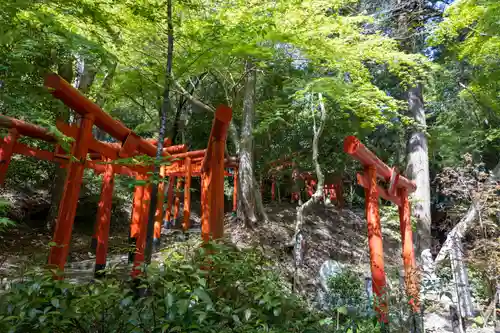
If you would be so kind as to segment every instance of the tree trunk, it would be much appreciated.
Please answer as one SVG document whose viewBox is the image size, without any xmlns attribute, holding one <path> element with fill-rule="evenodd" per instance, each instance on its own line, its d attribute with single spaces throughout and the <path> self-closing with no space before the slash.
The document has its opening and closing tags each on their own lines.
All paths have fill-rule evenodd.
<svg viewBox="0 0 500 333">
<path fill-rule="evenodd" d="M 420 84 L 408 90 L 408 97 L 409 111 L 415 122 L 415 127 L 409 138 L 408 145 L 408 158 L 407 175 L 416 182 L 417 189 L 412 195 L 414 206 L 412 211 L 417 223 L 417 228 L 415 240 L 417 253 L 420 254 L 425 250 L 431 248 L 431 205 L 428 149 L 426 134 L 426 118 L 422 93 L 422 87 Z"/>
<path fill-rule="evenodd" d="M 167 56 L 165 76 L 165 87 L 163 93 L 163 99 L 160 111 L 159 112 L 160 120 L 158 138 L 156 157 L 156 162 L 161 161 L 163 150 L 163 144 L 166 132 L 167 113 L 170 109 L 170 92 L 173 56 L 174 39 L 173 32 L 172 9 L 172 0 L 167 0 L 167 29 L 168 39 Z M 155 182 L 152 186 L 152 190 L 149 208 L 145 253 L 145 260 L 146 264 L 150 264 L 153 250 L 153 245 L 154 223 L 156 213 L 156 209 L 158 192 L 158 182 Z M 159 176 L 160 168 L 159 163 L 157 163 L 154 169 L 154 174 Z"/>
<path fill-rule="evenodd" d="M 253 63 L 248 60 L 245 65 L 245 70 L 247 73 L 245 80 L 243 108 L 243 117 L 241 133 L 240 147 L 239 178 L 239 197 L 237 213 L 237 218 L 247 225 L 252 225 L 256 223 L 255 206 L 255 187 L 253 169 L 253 132 L 255 112 L 256 75 Z"/>
<path fill-rule="evenodd" d="M 95 79 L 95 77 L 97 73 L 97 68 L 91 63 L 85 60 L 83 68 L 83 73 L 81 74 L 78 86 L 78 90 L 83 94 L 87 94 L 91 87 Z"/>
<path fill-rule="evenodd" d="M 297 282 L 297 272 L 303 262 L 305 243 L 305 238 L 302 230 L 304 223 L 304 217 L 306 212 L 321 200 L 324 196 L 324 177 L 318 160 L 319 150 L 319 140 L 323 131 L 326 118 L 326 111 L 324 106 L 322 94 L 320 92 L 318 95 L 320 115 L 320 123 L 318 128 L 316 124 L 316 117 L 315 112 L 316 106 L 312 105 L 313 129 L 312 159 L 314 164 L 317 178 L 317 185 L 315 193 L 304 204 L 297 206 L 295 233 L 293 239 L 294 268 L 293 289 L 296 290 Z"/>
<path fill-rule="evenodd" d="M 66 175 L 66 169 L 59 166 L 60 165 L 54 164 L 54 173 L 51 191 L 51 197 L 50 206 L 46 221 L 46 230 L 52 231 L 55 225 L 58 213 L 59 203 L 62 197 Z M 58 74 L 69 83 L 73 80 L 73 63 L 72 59 L 69 59 L 58 65 Z M 70 110 L 65 106 L 61 106 L 60 110 L 58 110 L 57 118 L 67 123 L 69 122 L 70 116 Z"/>
<path fill-rule="evenodd" d="M 454 245 L 450 254 L 452 272 L 457 295 L 457 299 L 459 312 L 462 319 L 468 318 L 473 316 L 473 310 L 472 297 L 470 291 L 470 287 L 468 279 L 467 269 L 464 261 L 463 254 L 463 248 L 461 240 L 455 240 Z"/>
<path fill-rule="evenodd" d="M 171 136 L 172 144 L 177 144 L 177 138 L 178 134 L 180 131 L 183 137 L 183 130 L 186 125 L 186 120 L 190 119 L 190 113 L 191 109 L 187 99 L 184 95 L 179 98 L 179 102 L 174 119 Z M 205 72 L 195 78 L 194 83 L 189 79 L 189 85 L 186 89 L 190 95 L 193 95 L 196 89 L 208 72 Z M 186 113 L 185 109 L 189 109 Z"/>
<path fill-rule="evenodd" d="M 255 97 L 256 73 L 250 62 L 245 65 L 245 85 L 244 108 L 244 114 L 246 114 L 245 109 L 250 104 L 253 110 L 251 115 L 250 132 L 247 132 L 245 139 L 242 132 L 241 139 L 238 133 L 238 130 L 234 122 L 234 118 L 231 120 L 229 128 L 229 137 L 235 148 L 237 156 L 241 156 L 243 141 L 248 141 L 248 136 L 250 139 L 250 148 L 245 155 L 246 161 L 250 161 L 251 171 L 253 172 L 253 160 L 252 156 L 253 140 L 253 125 Z M 253 199 L 249 202 L 254 204 L 258 211 L 265 221 L 269 220 L 265 211 L 260 190 L 254 185 L 258 183 L 252 173 L 251 178 L 251 181 L 245 184 L 253 184 L 249 187 L 253 189 Z M 214 113 L 216 109 L 204 103 L 191 94 L 174 79 L 173 83 L 182 94 L 185 97 L 191 101 L 191 103 L 209 112 Z M 239 183 L 238 194 L 238 218 L 245 219 L 243 214 L 247 206 L 244 204 L 241 189 L 243 184 Z M 244 116 L 242 129 L 249 131 L 245 127 L 246 118 Z M 251 91 L 252 99 L 247 98 L 249 89 Z M 255 217 L 255 210 L 253 207 L 249 212 L 253 212 L 253 216 Z M 250 81 L 253 82 L 253 90 L 246 88 L 251 87 Z M 242 159 L 240 157 L 240 169 Z M 250 80 L 249 76 L 254 76 Z"/>
</svg>

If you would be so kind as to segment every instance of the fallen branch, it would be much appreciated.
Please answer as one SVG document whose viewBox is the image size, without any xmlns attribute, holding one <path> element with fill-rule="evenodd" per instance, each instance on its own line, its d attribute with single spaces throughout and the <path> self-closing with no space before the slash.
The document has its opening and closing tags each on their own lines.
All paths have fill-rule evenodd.
<svg viewBox="0 0 500 333">
<path fill-rule="evenodd" d="M 441 264 L 442 264 L 456 243 L 461 241 L 470 229 L 474 226 L 474 222 L 478 219 L 479 215 L 479 208 L 477 204 L 473 201 L 466 214 L 452 230 L 448 234 L 447 238 L 433 263 L 436 268 Z M 492 173 L 488 181 L 495 181 L 500 179 L 500 161 L 492 172 Z"/>
</svg>

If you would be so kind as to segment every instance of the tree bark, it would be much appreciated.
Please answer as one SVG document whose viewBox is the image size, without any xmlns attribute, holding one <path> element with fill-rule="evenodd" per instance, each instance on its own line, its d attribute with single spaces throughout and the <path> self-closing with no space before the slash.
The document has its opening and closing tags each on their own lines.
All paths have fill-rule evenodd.
<svg viewBox="0 0 500 333">
<path fill-rule="evenodd" d="M 467 318 L 473 316 L 473 310 L 472 297 L 470 291 L 470 287 L 468 279 L 467 269 L 464 261 L 463 254 L 463 248 L 461 240 L 455 240 L 454 245 L 452 249 L 450 254 L 451 260 L 451 267 L 454 281 L 456 289 L 458 305 L 461 318 Z"/>
<path fill-rule="evenodd" d="M 250 60 L 247 60 L 245 64 L 245 70 L 247 73 L 245 80 L 243 108 L 243 119 L 242 124 L 240 145 L 239 180 L 239 197 L 237 213 L 237 218 L 247 225 L 252 225 L 256 223 L 257 219 L 255 213 L 255 188 L 253 168 L 253 134 L 255 111 L 256 74 L 254 66 Z"/>
<path fill-rule="evenodd" d="M 408 90 L 408 99 L 409 111 L 415 122 L 415 128 L 411 134 L 408 143 L 408 158 L 407 175 L 416 182 L 417 190 L 411 195 L 414 203 L 412 212 L 417 221 L 417 228 L 415 240 L 417 253 L 421 254 L 425 250 L 431 248 L 431 206 L 430 183 L 429 169 L 428 146 L 426 135 L 426 118 L 422 91 L 422 87 L 420 84 Z"/>
<path fill-rule="evenodd" d="M 62 197 L 66 175 L 66 169 L 62 168 L 58 165 L 54 165 L 54 175 L 51 190 L 51 197 L 50 206 L 46 221 L 46 230 L 52 231 L 55 225 L 58 213 L 59 203 Z M 58 65 L 58 74 L 69 83 L 73 80 L 73 62 L 71 58 Z M 57 118 L 67 123 L 70 118 L 70 111 L 66 106 L 61 106 Z"/>
<path fill-rule="evenodd" d="M 166 132 L 167 113 L 170 111 L 170 91 L 173 56 L 174 37 L 173 33 L 172 6 L 172 0 L 167 0 L 167 31 L 168 37 L 167 58 L 165 76 L 165 86 L 163 94 L 163 99 L 159 113 L 160 119 L 158 138 L 157 145 L 156 162 L 154 170 L 154 175 L 159 175 L 160 169 L 160 163 L 163 151 L 163 144 Z M 158 192 L 158 182 L 152 183 L 152 190 L 149 208 L 145 253 L 145 263 L 150 265 L 153 249 L 154 222 L 155 218 Z"/>
<path fill-rule="evenodd" d="M 315 111 L 316 107 L 312 104 L 313 129 L 312 160 L 314 165 L 317 178 L 317 186 L 315 192 L 308 201 L 297 207 L 295 233 L 293 239 L 294 268 L 295 270 L 294 274 L 293 289 L 296 290 L 297 276 L 298 270 L 302 264 L 303 260 L 305 244 L 305 238 L 303 234 L 304 217 L 306 212 L 321 200 L 324 196 L 324 174 L 323 174 L 318 160 L 319 150 L 319 140 L 323 131 L 326 118 L 326 111 L 324 106 L 322 94 L 320 92 L 318 95 L 320 115 L 320 123 L 318 128 L 316 121 Z"/>
<path fill-rule="evenodd" d="M 172 144 L 176 144 L 177 140 L 178 133 L 183 130 L 186 124 L 185 122 L 186 118 L 186 112 L 183 111 L 191 106 L 187 102 L 188 98 L 183 95 L 181 95 L 174 119 L 171 136 Z M 196 77 L 194 83 L 189 79 L 189 85 L 186 89 L 190 95 L 193 95 L 196 88 L 206 75 L 206 72 Z"/>
</svg>

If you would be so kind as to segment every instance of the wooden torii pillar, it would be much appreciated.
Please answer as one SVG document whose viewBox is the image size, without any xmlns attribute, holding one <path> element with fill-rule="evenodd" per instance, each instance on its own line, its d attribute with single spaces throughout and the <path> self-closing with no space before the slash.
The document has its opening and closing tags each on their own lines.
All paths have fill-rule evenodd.
<svg viewBox="0 0 500 333">
<path fill-rule="evenodd" d="M 377 297 L 375 305 L 381 323 L 388 323 L 386 293 L 386 278 L 384 268 L 383 248 L 380 218 L 378 208 L 378 200 L 379 196 L 397 205 L 399 209 L 400 225 L 402 240 L 402 252 L 405 274 L 405 288 L 414 312 L 419 313 L 419 279 L 415 261 L 408 195 L 416 190 L 415 183 L 398 174 L 394 168 L 390 168 L 368 149 L 354 136 L 349 136 L 344 141 L 344 151 L 360 162 L 364 168 L 364 174 L 357 174 L 358 183 L 365 188 L 365 199 L 370 255 L 370 260 L 373 283 L 373 290 Z M 377 177 L 389 183 L 388 191 L 377 185 Z"/>
<path fill-rule="evenodd" d="M 232 117 L 232 110 L 226 106 L 219 106 L 216 110 L 211 132 L 206 153 L 201 167 L 202 187 L 201 199 L 202 201 L 202 238 L 204 242 L 219 239 L 223 237 L 224 210 L 224 174 L 225 168 L 224 161 L 224 157 L 227 134 L 228 127 Z"/>
<path fill-rule="evenodd" d="M 156 208 L 154 227 L 153 246 L 156 248 L 159 244 L 161 236 L 161 228 L 163 224 L 164 208 L 163 210 L 164 204 L 165 184 L 164 179 L 165 181 L 165 171 L 166 167 L 163 165 L 160 169 L 160 182 L 158 186 L 158 192 Z"/>
<path fill-rule="evenodd" d="M 19 136 L 18 130 L 15 128 L 11 128 L 7 136 L 3 138 L 3 142 L 0 148 L 0 184 L 4 183 L 7 172 L 13 153 L 13 151 Z"/>
<path fill-rule="evenodd" d="M 182 228 L 185 233 L 190 227 L 190 216 L 191 198 L 190 194 L 192 174 L 192 162 L 190 157 L 186 157 L 185 164 L 186 169 L 184 186 L 184 196 L 183 215 L 183 219 Z"/>
<path fill-rule="evenodd" d="M 105 269 L 107 256 L 109 234 L 111 217 L 112 203 L 112 198 L 114 186 L 114 170 L 113 165 L 110 163 L 106 165 L 105 172 L 103 176 L 101 193 L 96 220 L 96 254 L 95 273 L 96 277 L 102 276 L 103 270 Z"/>
</svg>

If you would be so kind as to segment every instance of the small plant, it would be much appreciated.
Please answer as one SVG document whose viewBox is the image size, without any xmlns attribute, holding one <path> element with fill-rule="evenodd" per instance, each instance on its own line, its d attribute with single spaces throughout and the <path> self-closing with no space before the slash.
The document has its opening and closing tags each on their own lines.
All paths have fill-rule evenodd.
<svg viewBox="0 0 500 333">
<path fill-rule="evenodd" d="M 15 222 L 10 219 L 6 216 L 10 208 L 10 204 L 9 202 L 4 200 L 0 200 L 0 232 L 4 232 L 5 231 L 9 228 L 15 225 Z"/>
<path fill-rule="evenodd" d="M 345 270 L 339 274 L 331 277 L 328 281 L 328 286 L 332 297 L 336 306 L 340 306 L 347 305 L 351 306 L 358 305 L 363 301 L 363 285 L 358 275 L 354 272 L 350 270 Z"/>
<path fill-rule="evenodd" d="M 153 264 L 146 268 L 141 279 L 125 281 L 113 277 L 114 272 L 110 271 L 105 279 L 83 284 L 75 284 L 64 281 L 54 281 L 50 275 L 32 274 L 23 278 L 25 282 L 12 284 L 10 290 L 0 296 L 0 332 L 99 332 L 103 333 L 168 332 L 276 332 L 327 332 L 326 327 L 320 325 L 320 317 L 287 289 L 280 277 L 271 271 L 261 254 L 254 251 L 239 251 L 223 245 L 211 246 L 207 248 L 185 244 L 163 253 L 165 259 L 161 265 Z"/>
</svg>

